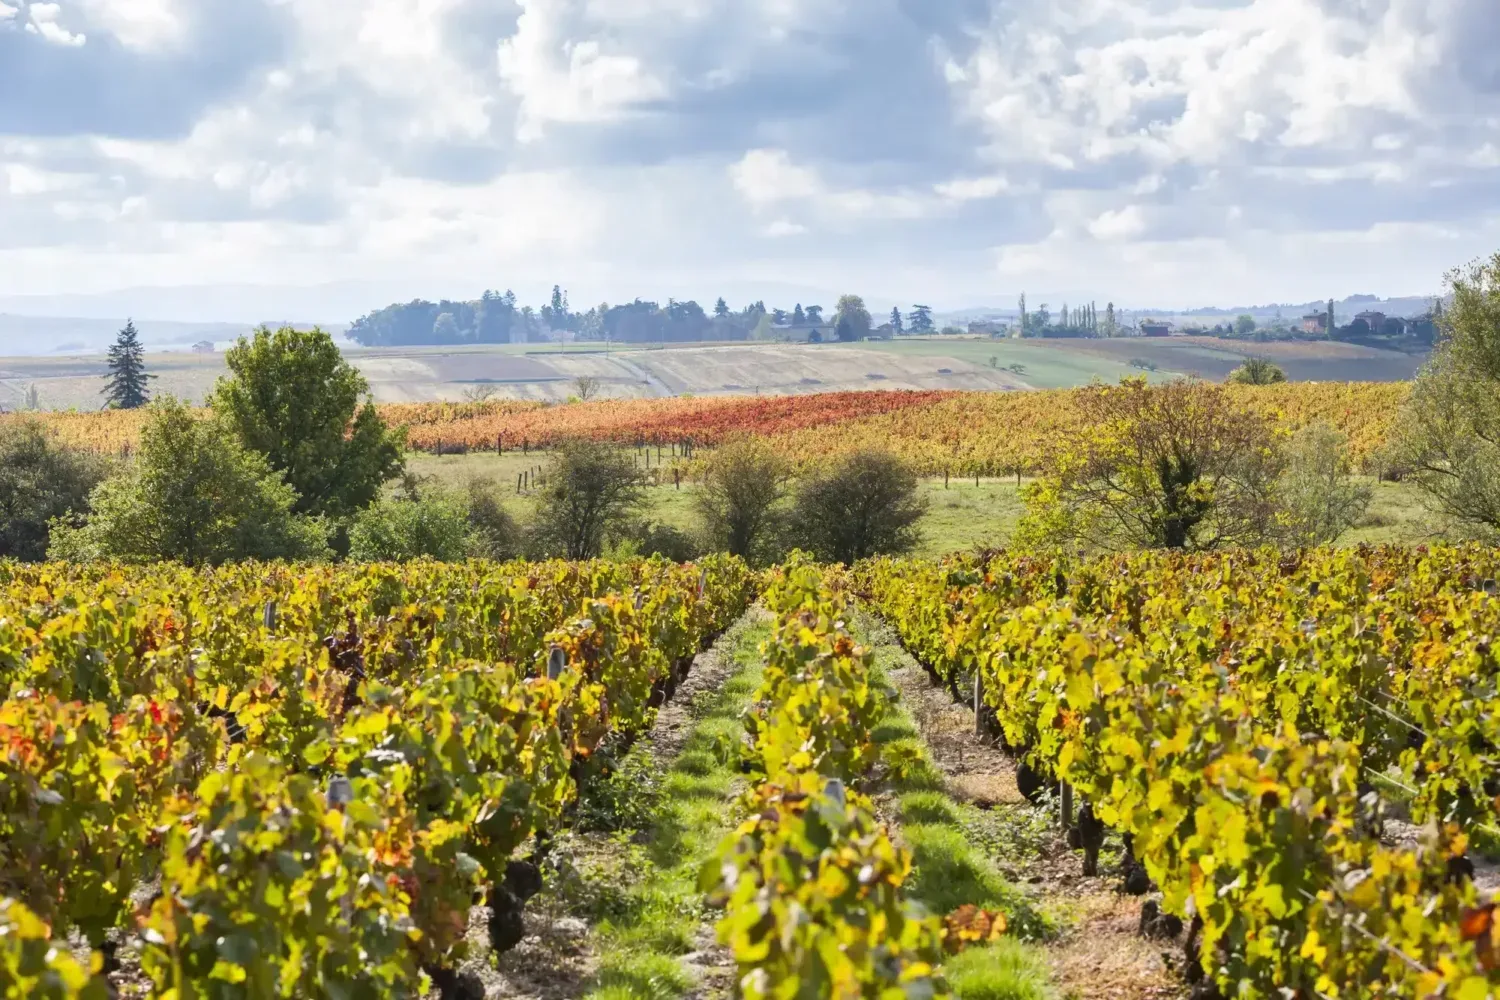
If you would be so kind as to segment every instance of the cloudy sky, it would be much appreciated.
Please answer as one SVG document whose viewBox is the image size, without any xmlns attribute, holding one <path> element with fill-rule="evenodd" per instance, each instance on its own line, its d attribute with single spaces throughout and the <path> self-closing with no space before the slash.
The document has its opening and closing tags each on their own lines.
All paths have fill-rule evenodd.
<svg viewBox="0 0 1500 1000">
<path fill-rule="evenodd" d="M 37 0 L 0 0 L 0 297 L 150 286 L 293 286 L 361 282 L 401 299 L 511 287 L 529 301 L 560 281 L 577 305 L 641 297 L 816 298 L 854 290 L 877 302 L 924 300 L 941 307 L 1013 303 L 1017 293 L 1088 296 L 1138 306 L 1296 301 L 1354 293 L 1421 294 L 1438 289 L 1443 270 L 1500 248 L 1500 10 L 1496 0 Z"/>
</svg>

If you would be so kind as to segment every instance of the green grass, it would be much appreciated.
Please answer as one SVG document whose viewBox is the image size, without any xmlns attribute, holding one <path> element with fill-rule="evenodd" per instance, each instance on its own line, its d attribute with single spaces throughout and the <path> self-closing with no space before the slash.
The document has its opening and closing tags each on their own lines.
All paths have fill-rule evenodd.
<svg viewBox="0 0 1500 1000">
<path fill-rule="evenodd" d="M 744 629 L 730 652 L 738 669 L 719 690 L 704 694 L 693 704 L 695 722 L 682 751 L 663 774 L 655 816 L 641 835 L 617 840 L 625 864 L 606 867 L 595 879 L 596 903 L 587 915 L 595 919 L 594 935 L 599 959 L 597 981 L 589 1000 L 666 1000 L 687 995 L 693 985 L 678 957 L 695 949 L 697 932 L 706 915 L 697 882 L 699 867 L 731 829 L 728 802 L 741 779 L 736 766 L 741 713 L 760 681 L 759 645 L 769 634 L 769 624 Z"/>
<path fill-rule="evenodd" d="M 928 509 L 921 523 L 922 539 L 912 555 L 928 559 L 981 547 L 1001 547 L 1009 542 L 1024 511 L 1017 480 L 1008 478 L 972 480 L 953 477 L 945 485 L 942 478 L 922 480 L 918 486 Z M 503 456 L 481 453 L 439 456 L 412 454 L 407 457 L 411 471 L 457 487 L 474 478 L 493 481 L 510 513 L 524 519 L 534 511 L 535 494 L 516 494 L 516 474 L 549 464 L 550 455 L 539 451 L 527 455 L 511 452 Z M 1431 542 L 1439 539 L 1431 515 L 1422 507 L 1420 494 L 1411 483 L 1378 483 L 1371 479 L 1362 479 L 1374 489 L 1374 498 L 1364 520 L 1340 539 L 1338 544 Z M 692 534 L 699 528 L 693 502 L 697 486 L 685 480 L 679 490 L 671 484 L 647 487 L 642 517 Z"/>
<path fill-rule="evenodd" d="M 945 974 L 955 994 L 962 1000 L 1049 1000 L 1056 994 L 1049 981 L 1047 966 L 1036 950 L 1012 939 L 1003 939 L 987 947 L 968 949 L 945 964 Z"/>
<path fill-rule="evenodd" d="M 1051 922 L 1038 911 L 1024 891 L 1009 883 L 989 857 L 970 842 L 968 829 L 979 810 L 950 796 L 908 709 L 900 700 L 892 700 L 891 709 L 873 736 L 890 770 L 890 788 L 896 800 L 900 838 L 913 852 L 914 872 L 906 887 L 907 894 L 934 914 L 947 914 L 966 904 L 1006 913 L 1009 934 L 1024 939 L 1039 939 L 1053 934 Z M 873 643 L 875 662 L 871 672 L 872 684 L 888 685 L 887 672 L 902 659 L 901 649 L 873 628 L 874 621 L 861 612 L 855 618 L 855 632 L 862 642 Z"/>
<path fill-rule="evenodd" d="M 973 479 L 951 478 L 946 489 L 941 478 L 921 481 L 920 490 L 929 507 L 921 525 L 923 538 L 914 555 L 934 558 L 951 552 L 971 549 L 978 545 L 997 546 L 1008 541 L 1023 510 L 1015 479 L 982 479 L 977 489 Z M 536 466 L 545 468 L 551 456 L 537 451 L 527 455 L 509 452 L 503 456 L 483 453 L 438 456 L 418 454 L 408 455 L 408 467 L 415 473 L 458 488 L 474 478 L 494 483 L 508 511 L 523 520 L 535 510 L 535 494 L 517 494 L 516 475 Z M 642 517 L 692 534 L 699 525 L 693 504 L 697 486 L 685 480 L 679 490 L 670 484 L 647 487 Z"/>
</svg>

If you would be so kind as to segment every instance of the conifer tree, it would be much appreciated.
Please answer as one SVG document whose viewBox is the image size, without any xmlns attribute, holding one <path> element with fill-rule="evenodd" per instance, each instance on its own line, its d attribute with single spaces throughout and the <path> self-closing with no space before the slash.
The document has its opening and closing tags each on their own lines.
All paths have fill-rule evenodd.
<svg viewBox="0 0 1500 1000">
<path fill-rule="evenodd" d="M 116 341 L 108 350 L 106 384 L 102 393 L 106 398 L 106 405 L 113 408 L 132 409 L 144 406 L 149 400 L 148 381 L 156 377 L 145 372 L 144 351 L 132 321 L 128 320 L 126 325 L 119 333 Z"/>
</svg>

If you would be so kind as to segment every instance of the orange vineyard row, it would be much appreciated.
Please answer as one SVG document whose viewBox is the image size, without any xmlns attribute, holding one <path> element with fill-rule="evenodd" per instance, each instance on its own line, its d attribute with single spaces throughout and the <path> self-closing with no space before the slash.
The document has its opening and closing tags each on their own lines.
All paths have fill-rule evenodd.
<svg viewBox="0 0 1500 1000">
<path fill-rule="evenodd" d="M 809 465 L 866 445 L 892 448 L 927 474 L 1000 475 L 1039 471 L 1050 443 L 1079 429 L 1071 389 L 1028 392 L 871 391 L 771 397 L 735 396 L 600 401 L 562 405 L 519 402 L 389 404 L 378 407 L 387 422 L 408 427 L 408 442 L 415 451 L 493 451 L 497 448 L 546 447 L 567 439 L 583 437 L 634 445 L 688 442 L 707 448 L 741 432 L 767 438 L 796 465 Z M 1323 419 L 1347 434 L 1355 460 L 1368 465 L 1380 449 L 1409 390 L 1408 383 L 1328 383 L 1228 387 L 1234 397 L 1292 429 Z M 43 414 L 65 443 L 115 455 L 131 449 L 138 438 L 145 417 L 141 410 Z"/>
</svg>

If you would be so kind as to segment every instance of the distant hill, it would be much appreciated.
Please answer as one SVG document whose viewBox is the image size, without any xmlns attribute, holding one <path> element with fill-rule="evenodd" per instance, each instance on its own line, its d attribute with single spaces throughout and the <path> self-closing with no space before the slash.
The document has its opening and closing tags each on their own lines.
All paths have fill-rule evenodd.
<svg viewBox="0 0 1500 1000">
<path fill-rule="evenodd" d="M 29 357 L 80 354 L 98 354 L 112 343 L 127 317 L 109 318 L 26 316 L 0 313 L 0 357 Z M 202 340 L 224 345 L 253 330 L 253 324 L 158 320 L 135 318 L 134 322 L 147 350 L 169 350 L 187 347 Z M 337 335 L 342 332 L 342 326 L 324 326 L 326 330 Z M 268 321 L 268 325 L 278 326 L 280 321 Z"/>
<path fill-rule="evenodd" d="M 1262 322 L 1269 322 L 1279 316 L 1293 324 L 1306 314 L 1326 312 L 1327 300 L 1298 303 L 1273 303 L 1247 306 L 1186 308 L 1164 307 L 1120 309 L 1118 313 L 1123 322 L 1145 317 L 1178 322 L 1191 319 L 1221 321 L 1247 314 Z M 1356 294 L 1334 302 L 1335 313 L 1340 323 L 1360 312 L 1377 311 L 1389 316 L 1408 318 L 1419 316 L 1429 311 L 1436 296 L 1408 296 L 1384 298 L 1371 294 Z M 1015 320 L 1019 314 L 1018 308 L 993 308 L 975 307 L 934 314 L 939 322 L 963 325 L 969 322 L 997 319 Z M 1065 301 L 1061 296 L 1027 296 L 1032 310 L 1049 301 L 1054 312 Z M 1102 312 L 1105 300 L 1098 300 L 1094 302 Z M 1073 304 L 1084 304 L 1084 300 L 1077 300 Z"/>
</svg>

